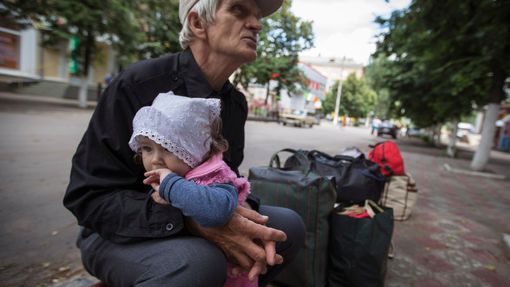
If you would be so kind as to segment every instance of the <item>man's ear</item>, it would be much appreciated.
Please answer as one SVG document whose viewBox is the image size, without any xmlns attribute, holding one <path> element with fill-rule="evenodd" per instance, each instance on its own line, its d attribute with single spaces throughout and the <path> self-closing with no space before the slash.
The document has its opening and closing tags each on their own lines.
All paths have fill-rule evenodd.
<svg viewBox="0 0 510 287">
<path fill-rule="evenodd" d="M 206 29 L 205 25 L 198 16 L 199 15 L 195 12 L 193 11 L 188 14 L 188 18 L 187 19 L 189 23 L 189 26 L 191 30 L 196 38 L 205 39 L 206 37 Z"/>
</svg>

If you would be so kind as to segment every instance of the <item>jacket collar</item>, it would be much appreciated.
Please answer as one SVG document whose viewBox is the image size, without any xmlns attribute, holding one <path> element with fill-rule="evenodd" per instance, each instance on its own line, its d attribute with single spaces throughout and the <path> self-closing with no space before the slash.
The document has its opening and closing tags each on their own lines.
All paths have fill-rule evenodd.
<svg viewBox="0 0 510 287">
<path fill-rule="evenodd" d="M 197 98 L 195 97 L 210 98 L 223 98 L 228 95 L 233 87 L 229 80 L 226 81 L 222 88 L 219 92 L 214 91 L 205 78 L 200 68 L 196 62 L 194 56 L 189 48 L 182 52 L 179 56 L 179 62 L 182 69 L 181 76 L 185 83 L 186 91 L 188 97 Z"/>
</svg>

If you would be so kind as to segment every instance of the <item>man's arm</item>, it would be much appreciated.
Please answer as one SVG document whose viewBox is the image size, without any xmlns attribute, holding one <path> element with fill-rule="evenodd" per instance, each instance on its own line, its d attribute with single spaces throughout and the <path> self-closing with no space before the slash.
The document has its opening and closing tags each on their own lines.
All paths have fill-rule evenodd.
<svg viewBox="0 0 510 287">
<path fill-rule="evenodd" d="M 155 203 L 146 195 L 147 187 L 142 184 L 143 176 L 143 168 L 135 163 L 132 152 L 127 144 L 132 131 L 132 120 L 140 104 L 128 85 L 124 84 L 122 77 L 112 82 L 103 95 L 93 115 L 86 131 L 73 158 L 69 185 L 64 198 L 64 204 L 76 217 L 79 224 L 97 232 L 104 238 L 116 242 L 126 242 L 149 238 L 167 237 L 183 229 L 183 221 L 182 216 L 176 208 Z"/>
</svg>

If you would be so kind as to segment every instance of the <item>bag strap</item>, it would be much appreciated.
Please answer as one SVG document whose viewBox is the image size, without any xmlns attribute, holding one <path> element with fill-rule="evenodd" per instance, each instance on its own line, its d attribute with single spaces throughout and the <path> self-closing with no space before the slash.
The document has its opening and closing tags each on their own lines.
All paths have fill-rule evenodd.
<svg viewBox="0 0 510 287">
<path fill-rule="evenodd" d="M 369 216 L 372 218 L 378 213 L 383 213 L 384 211 L 378 204 L 373 201 L 369 199 L 368 198 L 365 202 L 365 208 Z"/>
<path fill-rule="evenodd" d="M 279 151 L 275 152 L 271 157 L 269 164 L 269 167 L 273 168 L 282 169 L 281 165 L 281 161 L 279 155 L 279 153 L 284 152 L 288 152 L 294 155 L 300 161 L 302 169 L 299 170 L 303 171 L 303 173 L 307 174 L 310 172 L 311 168 L 311 162 L 302 152 L 289 148 L 284 148 Z"/>
</svg>

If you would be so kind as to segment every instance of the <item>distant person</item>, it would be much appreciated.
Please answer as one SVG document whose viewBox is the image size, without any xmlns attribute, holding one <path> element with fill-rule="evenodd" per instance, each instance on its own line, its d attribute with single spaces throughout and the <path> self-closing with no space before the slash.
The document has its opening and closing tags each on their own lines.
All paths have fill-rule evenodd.
<svg viewBox="0 0 510 287">
<path fill-rule="evenodd" d="M 380 127 L 382 123 L 382 122 L 377 116 L 372 120 L 371 131 L 371 135 L 377 134 L 377 132 Z"/>
<path fill-rule="evenodd" d="M 110 85 L 111 81 L 112 83 L 113 76 L 109 73 L 107 73 L 104 78 L 104 81 L 106 86 Z"/>
<path fill-rule="evenodd" d="M 249 182 L 244 178 L 239 178 L 222 159 L 222 153 L 228 149 L 228 143 L 221 134 L 220 99 L 189 98 L 175 95 L 171 92 L 158 95 L 151 106 L 140 108 L 133 119 L 133 133 L 129 142 L 130 147 L 134 151 L 146 170 L 144 183 L 153 186 L 150 195 L 157 204 L 172 205 L 181 210 L 184 215 L 191 218 L 204 227 L 221 227 L 227 223 L 238 205 L 243 205 L 249 193 Z M 251 274 L 251 281 L 248 273 L 236 274 L 232 266 L 228 271 L 229 278 L 224 286 L 233 286 L 254 287 L 258 286 L 256 274 Z"/>
</svg>

